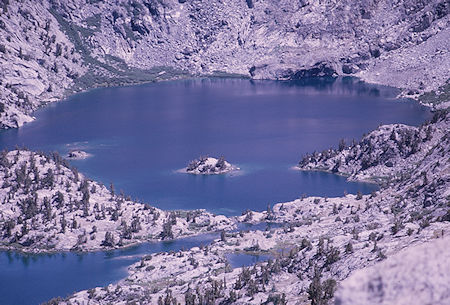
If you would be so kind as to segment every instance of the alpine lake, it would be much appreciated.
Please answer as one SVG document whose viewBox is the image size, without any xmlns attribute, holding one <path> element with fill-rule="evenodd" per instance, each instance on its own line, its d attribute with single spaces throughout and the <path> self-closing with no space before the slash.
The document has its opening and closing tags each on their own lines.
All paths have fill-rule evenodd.
<svg viewBox="0 0 450 305">
<path fill-rule="evenodd" d="M 85 159 L 69 161 L 83 174 L 106 185 L 113 183 L 115 188 L 136 199 L 164 209 L 203 209 L 228 216 L 239 215 L 246 210 L 265 210 L 268 204 L 290 201 L 305 195 L 331 197 L 359 191 L 366 194 L 378 189 L 378 185 L 346 181 L 345 177 L 322 172 L 306 172 L 292 169 L 305 153 L 336 147 L 340 139 L 357 140 L 381 124 L 401 123 L 418 126 L 431 116 L 428 109 L 413 101 L 394 98 L 399 93 L 396 89 L 368 84 L 353 78 L 323 79 L 311 79 L 300 81 L 259 81 L 240 79 L 213 78 L 180 80 L 125 87 L 101 88 L 72 96 L 64 101 L 46 106 L 35 113 L 36 120 L 18 129 L 0 131 L 0 149 L 13 149 L 18 146 L 46 152 L 57 151 L 64 156 L 72 150 L 83 150 L 91 156 Z M 57 296 L 66 296 L 76 291 L 116 282 L 127 275 L 127 267 L 149 253 L 186 249 L 213 241 L 219 234 L 211 234 L 158 243 L 149 243 L 121 250 L 87 253 L 25 254 L 14 252 L 0 252 L 0 304 L 38 304 Z M 194 175 L 177 172 L 193 159 L 205 155 L 223 157 L 241 170 L 221 175 Z M 229 260 L 233 267 L 250 264 L 265 258 L 229 254 Z"/>
</svg>

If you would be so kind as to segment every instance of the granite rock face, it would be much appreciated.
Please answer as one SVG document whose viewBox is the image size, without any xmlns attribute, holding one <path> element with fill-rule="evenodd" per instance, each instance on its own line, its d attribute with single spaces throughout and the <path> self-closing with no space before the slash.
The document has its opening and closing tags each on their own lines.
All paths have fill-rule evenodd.
<svg viewBox="0 0 450 305">
<path fill-rule="evenodd" d="M 445 284 L 450 282 L 450 254 L 448 250 L 450 246 L 450 238 L 446 237 L 423 245 L 409 248 L 374 266 L 357 271 L 344 281 L 337 293 L 335 304 L 341 305 L 390 304 L 405 305 L 418 304 L 448 304 L 450 300 L 450 288 Z"/>
<path fill-rule="evenodd" d="M 450 117 L 447 111 L 436 112 L 434 117 L 430 122 L 419 127 L 400 125 L 383 125 L 366 136 L 358 143 L 347 146 L 341 142 L 339 149 L 331 149 L 306 155 L 299 163 L 298 168 L 305 170 L 321 170 L 348 175 L 350 180 L 369 181 L 381 182 L 385 194 L 394 193 L 385 191 L 389 189 L 397 193 L 399 197 L 396 209 L 406 200 L 410 202 L 410 212 L 429 209 L 430 215 L 437 212 L 439 206 L 446 211 L 450 193 L 449 180 L 450 166 L 448 158 L 450 147 L 449 143 L 450 139 Z M 435 215 L 433 216 L 440 217 L 444 214 Z"/>
<path fill-rule="evenodd" d="M 219 159 L 211 157 L 201 157 L 192 161 L 191 161 L 185 169 L 185 172 L 191 174 L 203 175 L 214 174 L 222 174 L 230 172 L 239 169 L 228 162 L 221 156 Z"/>
<path fill-rule="evenodd" d="M 271 0 L 249 1 L 238 0 L 216 1 L 137 0 L 131 1 L 94 1 L 72 0 L 14 1 L 4 0 L 0 5 L 0 19 L 1 113 L 0 120 L 3 128 L 19 126 L 31 119 L 30 113 L 42 104 L 60 99 L 67 94 L 93 87 L 167 79 L 186 75 L 207 75 L 222 72 L 245 75 L 253 78 L 288 79 L 316 76 L 354 75 L 368 81 L 406 88 L 414 96 L 426 91 L 436 90 L 450 78 L 448 56 L 450 32 L 448 26 L 450 5 L 446 0 L 418 1 L 401 0 L 363 1 L 348 0 L 340 1 L 275 1 Z"/>
</svg>

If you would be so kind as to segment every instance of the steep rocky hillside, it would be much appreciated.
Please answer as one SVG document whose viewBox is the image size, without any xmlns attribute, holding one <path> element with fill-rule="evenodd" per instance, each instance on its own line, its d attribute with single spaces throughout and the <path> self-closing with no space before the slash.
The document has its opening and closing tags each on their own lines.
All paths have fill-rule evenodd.
<svg viewBox="0 0 450 305">
<path fill-rule="evenodd" d="M 31 112 L 41 104 L 60 99 L 64 94 L 99 86 L 141 82 L 178 77 L 188 74 L 213 74 L 217 72 L 236 73 L 256 78 L 293 79 L 311 76 L 356 75 L 366 80 L 407 89 L 404 93 L 415 97 L 426 90 L 431 92 L 426 102 L 441 102 L 439 95 L 448 93 L 450 32 L 448 28 L 450 4 L 445 0 L 415 0 L 320 1 L 302 0 L 295 1 L 255 0 L 200 1 L 196 0 L 130 0 L 112 1 L 54 0 L 28 1 L 1 0 L 0 5 L 0 95 L 0 121 L 3 128 L 19 126 L 30 119 Z"/>
<path fill-rule="evenodd" d="M 432 120 L 418 128 L 404 125 L 392 125 L 382 126 L 365 137 L 358 143 L 353 143 L 349 148 L 342 144 L 338 150 L 332 149 L 306 156 L 300 161 L 298 167 L 303 170 L 323 170 L 350 175 L 349 179 L 362 180 L 376 180 L 384 183 L 381 193 L 385 200 L 395 202 L 390 209 L 399 215 L 398 222 L 406 218 L 415 219 L 427 224 L 432 219 L 441 218 L 448 219 L 450 215 L 449 205 L 450 201 L 450 116 L 448 111 L 441 111 L 436 113 Z"/>
<path fill-rule="evenodd" d="M 34 2 L 23 3 L 16 1 L 6 1 L 1 2 L 0 16 L 0 119 L 1 127 L 17 127 L 31 120 L 30 113 L 43 103 L 57 100 L 63 97 L 64 91 L 73 83 L 75 79 L 84 74 L 88 70 L 82 64 L 81 56 L 76 52 L 73 44 L 61 30 L 58 23 L 48 10 L 48 6 Z"/>
<path fill-rule="evenodd" d="M 343 282 L 341 288 L 337 293 L 336 304 L 341 305 L 391 304 L 401 305 L 418 304 L 429 304 L 442 305 L 450 303 L 450 287 L 445 284 L 450 282 L 450 254 L 448 250 L 450 245 L 450 238 L 446 237 L 428 244 L 409 248 L 395 255 L 383 262 L 372 267 L 355 272 L 352 276 Z"/>
<path fill-rule="evenodd" d="M 297 168 L 304 170 L 321 170 L 346 175 L 352 180 L 367 180 L 386 184 L 395 180 L 403 179 L 410 176 L 413 171 L 417 172 L 417 169 L 429 165 L 428 162 L 433 162 L 434 167 L 445 166 L 447 162 L 445 154 L 436 154 L 436 150 L 443 150 L 442 144 L 449 142 L 449 124 L 448 111 L 441 111 L 436 113 L 431 121 L 418 127 L 409 126 L 398 124 L 381 126 L 367 135 L 359 142 L 353 142 L 350 146 L 342 139 L 337 149 L 331 148 L 323 151 L 304 155 Z M 430 160 L 430 155 L 437 157 L 434 161 Z M 426 170 L 424 169 L 424 180 L 428 180 L 425 174 Z"/>
<path fill-rule="evenodd" d="M 202 210 L 188 211 L 163 211 L 143 203 L 135 202 L 116 191 L 112 185 L 108 188 L 101 184 L 87 179 L 57 154 L 49 155 L 21 150 L 2 152 L 0 156 L 0 236 L 0 248 L 13 249 L 29 252 L 72 250 L 83 251 L 121 247 L 145 241 L 171 239 L 178 237 L 233 228 L 233 223 L 224 216 L 216 216 Z"/>
</svg>

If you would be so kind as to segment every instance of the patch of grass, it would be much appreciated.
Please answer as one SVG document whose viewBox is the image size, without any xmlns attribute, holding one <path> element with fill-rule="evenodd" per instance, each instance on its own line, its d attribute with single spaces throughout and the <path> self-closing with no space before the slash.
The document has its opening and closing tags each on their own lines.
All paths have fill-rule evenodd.
<svg viewBox="0 0 450 305">
<path fill-rule="evenodd" d="M 246 79 L 250 79 L 250 76 L 242 74 L 235 73 L 231 73 L 215 70 L 217 71 L 213 71 L 212 74 L 208 75 L 208 77 L 215 78 L 231 78 Z"/>
<path fill-rule="evenodd" d="M 423 94 L 419 97 L 419 101 L 425 104 L 429 104 L 436 105 L 446 102 L 450 101 L 450 80 L 447 80 L 446 84 L 440 87 L 435 91 L 434 90 Z"/>
</svg>

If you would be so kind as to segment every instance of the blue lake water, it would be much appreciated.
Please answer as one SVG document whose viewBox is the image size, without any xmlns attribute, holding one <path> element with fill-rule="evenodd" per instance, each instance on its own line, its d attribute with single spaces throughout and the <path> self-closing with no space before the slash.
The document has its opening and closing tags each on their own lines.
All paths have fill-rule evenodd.
<svg viewBox="0 0 450 305">
<path fill-rule="evenodd" d="M 254 254 L 238 253 L 233 253 L 226 255 L 226 257 L 232 268 L 235 268 L 246 267 L 254 265 L 255 263 L 268 261 L 268 260 L 273 257 L 269 255 L 258 255 Z"/>
<path fill-rule="evenodd" d="M 303 172 L 291 170 L 304 153 L 336 146 L 340 138 L 357 139 L 380 124 L 397 122 L 416 125 L 422 123 L 430 114 L 425 108 L 411 101 L 393 101 L 397 90 L 365 84 L 354 79 L 339 79 L 334 81 L 281 82 L 234 79 L 198 79 L 149 84 L 139 86 L 99 89 L 73 96 L 66 101 L 48 106 L 36 113 L 37 120 L 19 129 L 0 132 L 0 147 L 12 149 L 17 145 L 37 150 L 66 152 L 77 147 L 92 154 L 92 158 L 71 162 L 90 178 L 97 179 L 108 185 L 113 182 L 117 190 L 123 189 L 126 194 L 164 209 L 185 209 L 204 208 L 217 213 L 236 215 L 247 209 L 263 210 L 269 204 L 293 200 L 303 195 L 339 196 L 345 193 L 370 192 L 377 187 L 369 184 L 347 182 L 344 177 L 318 172 Z M 243 169 L 235 175 L 196 176 L 174 172 L 200 155 L 222 156 Z"/>
<path fill-rule="evenodd" d="M 67 296 L 77 291 L 110 284 L 115 282 L 127 276 L 127 267 L 136 262 L 146 254 L 166 251 L 178 251 L 182 249 L 187 249 L 209 243 L 219 235 L 211 234 L 181 239 L 176 241 L 144 244 L 127 249 L 104 252 L 84 253 L 66 253 L 30 255 L 11 252 L 0 252 L 0 304 L 5 305 L 39 304 L 58 296 Z"/>
<path fill-rule="evenodd" d="M 205 208 L 213 212 L 235 215 L 246 209 L 264 210 L 267 205 L 295 199 L 303 195 L 341 196 L 344 191 L 370 193 L 376 185 L 346 182 L 346 178 L 326 173 L 293 171 L 289 168 L 298 162 L 302 154 L 335 146 L 341 138 L 358 139 L 381 124 L 396 123 L 418 125 L 431 116 L 426 109 L 415 102 L 393 100 L 397 91 L 389 88 L 365 84 L 351 78 L 334 80 L 297 82 L 254 81 L 235 79 L 218 79 L 186 80 L 117 88 L 104 88 L 73 96 L 63 102 L 48 106 L 35 113 L 37 120 L 19 129 L 0 132 L 0 149 L 26 146 L 34 150 L 57 151 L 64 155 L 72 149 L 82 149 L 93 155 L 88 160 L 70 161 L 89 177 L 107 184 L 112 183 L 127 194 L 164 209 L 184 209 Z M 0 304 L 36 304 L 57 296 L 65 296 L 75 291 L 105 285 L 126 276 L 126 267 L 148 253 L 181 249 L 209 242 L 213 236 L 203 236 L 169 243 L 148 244 L 120 251 L 91 253 L 82 255 L 73 253 L 29 256 L 16 253 L 0 252 Z M 237 175 L 197 176 L 175 173 L 190 160 L 204 154 L 224 157 L 243 169 Z M 230 256 L 234 266 L 247 265 L 264 258 Z"/>
<path fill-rule="evenodd" d="M 77 291 L 94 287 L 105 286 L 127 277 L 127 267 L 136 262 L 143 256 L 151 253 L 177 251 L 207 244 L 220 237 L 218 233 L 201 235 L 177 240 L 155 243 L 147 243 L 125 249 L 110 251 L 104 251 L 89 253 L 68 253 L 40 254 L 36 255 L 13 252 L 0 251 L 0 305 L 28 305 L 39 304 L 58 296 L 65 297 Z M 268 260 L 270 257 L 266 255 L 230 254 L 226 256 L 233 268 L 237 267 L 248 266 L 256 262 Z M 266 224 L 262 223 L 256 225 L 240 224 L 238 230 L 261 230 L 278 227 L 278 224 Z"/>
</svg>

